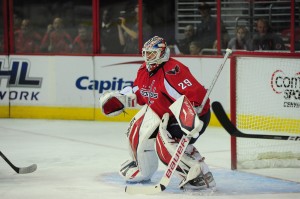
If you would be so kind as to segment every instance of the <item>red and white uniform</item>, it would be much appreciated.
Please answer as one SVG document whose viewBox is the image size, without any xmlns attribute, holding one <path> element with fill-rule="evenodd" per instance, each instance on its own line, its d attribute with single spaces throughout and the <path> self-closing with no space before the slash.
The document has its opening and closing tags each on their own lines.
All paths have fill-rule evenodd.
<svg viewBox="0 0 300 199">
<path fill-rule="evenodd" d="M 174 59 L 170 58 L 167 62 L 162 63 L 162 65 L 152 72 L 149 72 L 146 67 L 146 63 L 142 64 L 138 71 L 137 76 L 133 84 L 133 90 L 137 97 L 137 103 L 140 105 L 148 104 L 155 113 L 162 119 L 163 114 L 167 112 L 172 116 L 172 112 L 169 110 L 169 106 L 177 99 L 182 95 L 185 95 L 194 106 L 195 107 L 200 106 L 204 98 L 206 93 L 206 89 L 197 81 L 191 73 L 187 66 L 186 66 Z M 203 109 L 199 116 L 201 116 L 208 112 L 211 106 L 208 99 Z"/>
<path fill-rule="evenodd" d="M 119 173 L 127 182 L 138 182 L 149 181 L 158 167 L 158 157 L 164 165 L 168 164 L 177 150 L 178 142 L 185 133 L 169 108 L 171 105 L 183 95 L 192 103 L 202 122 L 201 131 L 190 139 L 187 149 L 181 158 L 175 170 L 182 180 L 181 187 L 190 185 L 193 188 L 201 188 L 215 186 L 215 183 L 207 165 L 204 163 L 204 159 L 200 154 L 196 148 L 192 145 L 205 130 L 210 120 L 210 102 L 208 98 L 201 112 L 199 107 L 207 93 L 206 89 L 199 83 L 191 73 L 188 67 L 174 59 L 168 57 L 170 52 L 163 38 L 156 36 L 145 43 L 142 52 L 145 61 L 138 70 L 136 78 L 133 84 L 133 88 L 125 88 L 119 93 L 105 93 L 99 100 L 104 114 L 113 116 L 121 113 L 125 107 L 132 107 L 131 100 L 133 95 L 139 105 L 143 106 L 141 110 L 131 119 L 126 133 L 128 141 L 130 154 L 131 158 L 122 164 Z M 133 91 L 135 95 L 130 92 Z"/>
</svg>

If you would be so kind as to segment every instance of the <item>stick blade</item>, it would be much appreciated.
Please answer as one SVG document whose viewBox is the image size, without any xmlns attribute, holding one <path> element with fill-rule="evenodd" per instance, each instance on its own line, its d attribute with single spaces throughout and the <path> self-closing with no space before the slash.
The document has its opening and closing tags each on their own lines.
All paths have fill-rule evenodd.
<svg viewBox="0 0 300 199">
<path fill-rule="evenodd" d="M 35 164 L 33 164 L 27 167 L 22 167 L 18 169 L 20 170 L 16 173 L 22 174 L 25 174 L 34 172 L 37 168 L 37 165 Z"/>
<path fill-rule="evenodd" d="M 150 186 L 126 186 L 125 188 L 125 192 L 131 194 L 143 194 L 147 195 L 160 193 L 161 192 L 165 190 L 166 188 L 165 186 L 161 184 L 156 184 L 158 185 Z"/>
<path fill-rule="evenodd" d="M 241 131 L 234 125 L 232 124 L 230 120 L 227 116 L 225 111 L 221 103 L 216 101 L 212 103 L 212 108 L 217 118 L 226 131 L 232 136 L 237 137 L 247 138 L 262 139 L 284 140 L 295 141 L 300 141 L 300 136 L 296 136 L 292 135 L 293 136 L 281 135 L 261 134 L 248 134 Z"/>
<path fill-rule="evenodd" d="M 225 111 L 223 107 L 220 102 L 216 101 L 212 103 L 212 108 L 217 118 L 223 127 L 230 135 L 235 136 L 238 132 L 237 128 L 233 125 L 227 116 Z"/>
</svg>

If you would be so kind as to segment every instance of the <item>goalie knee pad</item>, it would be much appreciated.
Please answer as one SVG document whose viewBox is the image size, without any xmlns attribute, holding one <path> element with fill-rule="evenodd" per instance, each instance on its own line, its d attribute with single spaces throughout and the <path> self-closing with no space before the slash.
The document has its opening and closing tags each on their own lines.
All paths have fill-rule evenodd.
<svg viewBox="0 0 300 199">
<path fill-rule="evenodd" d="M 158 126 L 160 122 L 160 118 L 154 113 L 150 107 L 144 106 L 134 117 L 130 122 L 129 127 L 127 131 L 127 136 L 129 145 L 129 149 L 132 160 L 134 160 L 135 164 L 128 162 L 126 167 L 126 164 L 121 167 L 120 174 L 128 181 L 137 182 L 147 180 L 149 180 L 158 168 L 158 159 L 155 150 L 155 140 Z"/>
</svg>

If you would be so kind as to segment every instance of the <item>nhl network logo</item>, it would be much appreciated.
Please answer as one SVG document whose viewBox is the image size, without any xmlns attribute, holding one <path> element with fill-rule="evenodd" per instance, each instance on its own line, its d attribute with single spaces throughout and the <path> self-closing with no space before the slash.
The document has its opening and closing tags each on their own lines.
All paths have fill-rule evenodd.
<svg viewBox="0 0 300 199">
<path fill-rule="evenodd" d="M 42 78 L 38 77 L 29 77 L 30 69 L 30 62 L 26 60 L 11 60 L 9 67 L 5 67 L 5 61 L 0 59 L 0 100 L 4 100 L 8 99 L 9 100 L 32 101 L 38 101 L 40 92 L 38 91 L 29 91 L 24 88 L 41 88 L 42 82 Z M 20 88 L 15 90 L 11 88 Z M 5 87 L 11 89 L 3 89 Z"/>
<path fill-rule="evenodd" d="M 16 87 L 21 87 L 36 88 L 40 88 L 42 84 L 42 78 L 36 77 L 29 77 L 30 68 L 30 64 L 29 61 L 25 60 L 12 60 L 8 69 L 4 68 L 4 60 L 0 60 L 0 87 L 3 80 L 3 79 L 7 79 L 7 82 L 6 87 L 11 87 L 9 88 Z"/>
</svg>

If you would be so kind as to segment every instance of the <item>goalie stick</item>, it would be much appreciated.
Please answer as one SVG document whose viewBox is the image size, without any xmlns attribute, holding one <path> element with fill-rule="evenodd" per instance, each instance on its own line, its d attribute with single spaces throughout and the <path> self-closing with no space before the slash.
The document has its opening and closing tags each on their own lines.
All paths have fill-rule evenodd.
<svg viewBox="0 0 300 199">
<path fill-rule="evenodd" d="M 194 132 L 192 132 L 186 136 L 183 136 L 179 142 L 175 152 L 172 157 L 165 171 L 163 176 L 160 181 L 156 184 L 151 186 L 126 186 L 125 188 L 125 192 L 132 194 L 155 194 L 164 191 L 169 184 L 172 176 L 174 173 L 177 167 L 179 162 L 185 151 L 191 138 L 195 132 L 193 129 Z M 207 92 L 200 106 L 199 107 L 199 112 L 201 112 L 205 104 L 208 99 L 211 92 L 225 64 L 225 63 L 229 56 L 232 52 L 232 50 L 228 49 L 226 49 L 226 53 L 219 68 L 212 81 L 210 86 L 207 90 Z M 178 115 L 178 110 L 182 108 L 182 104 L 177 100 L 172 104 L 170 108 L 172 112 L 173 112 L 177 119 Z M 187 129 L 184 129 L 180 123 L 180 121 L 178 121 L 182 130 L 186 132 Z M 176 102 L 181 106 L 176 108 Z M 181 103 L 183 103 L 184 99 L 183 99 Z M 187 101 L 190 103 L 188 100 Z M 185 179 L 188 180 L 190 179 Z"/>
<path fill-rule="evenodd" d="M 11 167 L 16 173 L 21 174 L 25 174 L 34 172 L 37 168 L 37 165 L 35 164 L 33 164 L 27 167 L 17 167 L 13 164 L 10 161 L 0 150 L 0 155 Z"/>
<path fill-rule="evenodd" d="M 249 138 L 268 139 L 281 140 L 285 140 L 300 141 L 300 136 L 290 136 L 278 135 L 274 135 L 254 134 L 247 134 L 240 131 L 230 120 L 226 114 L 226 113 L 221 103 L 216 101 L 212 103 L 212 108 L 217 118 L 226 131 L 232 136 L 236 137 Z"/>
</svg>

